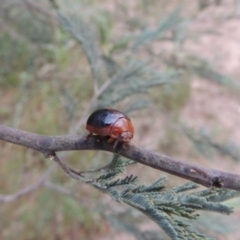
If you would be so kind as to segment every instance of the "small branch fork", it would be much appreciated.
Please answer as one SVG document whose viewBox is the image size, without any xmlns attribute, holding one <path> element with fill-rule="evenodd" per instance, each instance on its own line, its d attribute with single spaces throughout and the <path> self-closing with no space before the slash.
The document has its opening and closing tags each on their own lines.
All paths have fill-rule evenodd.
<svg viewBox="0 0 240 240">
<path fill-rule="evenodd" d="M 77 171 L 73 169 L 63 162 L 56 154 L 57 153 L 52 153 L 47 157 L 50 157 L 48 158 L 58 164 L 61 168 L 68 176 L 77 180 L 79 180 L 91 185 L 96 186 L 94 187 L 100 188 L 100 187 L 99 183 L 95 182 L 94 179 L 88 179 L 84 176 L 82 174 L 89 172 L 96 172 L 94 171 L 82 171 L 84 172 Z M 45 155 L 46 157 L 46 154 Z"/>
<path fill-rule="evenodd" d="M 70 168 L 56 156 L 56 152 L 74 150 L 101 150 L 116 153 L 140 163 L 165 172 L 187 179 L 207 187 L 216 188 L 223 188 L 232 189 L 240 191 L 240 175 L 208 168 L 187 162 L 184 162 L 174 158 L 138 147 L 130 144 L 125 147 L 119 146 L 115 149 L 113 149 L 113 145 L 108 143 L 104 140 L 99 142 L 96 136 L 92 136 L 86 142 L 85 137 L 77 136 L 45 136 L 19 130 L 0 125 L 0 139 L 4 141 L 9 142 L 39 151 L 51 159 L 59 165 L 63 170 L 67 174 L 71 177 L 91 184 L 81 173 Z"/>
<path fill-rule="evenodd" d="M 55 162 L 61 167 L 64 172 L 72 178 L 79 180 L 83 180 L 86 179 L 82 176 L 80 172 L 78 172 L 73 169 L 69 167 L 62 161 L 60 159 L 55 153 L 51 153 L 48 157 L 49 157 L 49 159 L 54 161 Z M 46 154 L 45 155 L 46 157 Z"/>
</svg>

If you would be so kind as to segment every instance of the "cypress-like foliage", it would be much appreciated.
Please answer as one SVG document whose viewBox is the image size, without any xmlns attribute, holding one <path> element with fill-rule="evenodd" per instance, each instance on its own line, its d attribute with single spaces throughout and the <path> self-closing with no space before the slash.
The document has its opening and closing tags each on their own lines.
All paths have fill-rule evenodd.
<svg viewBox="0 0 240 240">
<path fill-rule="evenodd" d="M 126 204 L 138 210 L 155 222 L 158 226 L 162 228 L 170 238 L 175 240 L 184 239 L 194 239 L 198 240 L 207 239 L 211 239 L 204 235 L 191 230 L 190 225 L 185 219 L 197 220 L 199 217 L 199 211 L 211 211 L 223 214 L 230 214 L 233 210 L 232 208 L 220 202 L 239 196 L 239 192 L 225 189 L 215 190 L 207 189 L 188 193 L 187 191 L 198 188 L 197 184 L 190 182 L 184 184 L 170 189 L 164 185 L 167 179 L 166 177 L 160 177 L 151 184 L 147 185 L 137 183 L 137 176 L 130 175 L 123 178 L 119 178 L 120 174 L 125 172 L 127 166 L 136 163 L 118 155 L 114 155 L 111 162 L 108 166 L 105 173 L 91 180 L 87 179 L 86 182 L 106 193 L 110 195 L 113 200 Z"/>
</svg>

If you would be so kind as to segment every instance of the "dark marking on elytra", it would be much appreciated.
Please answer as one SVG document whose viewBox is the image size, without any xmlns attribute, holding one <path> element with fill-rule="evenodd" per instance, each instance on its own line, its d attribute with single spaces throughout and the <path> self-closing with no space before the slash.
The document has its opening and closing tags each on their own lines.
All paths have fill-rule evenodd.
<svg viewBox="0 0 240 240">
<path fill-rule="evenodd" d="M 87 125 L 91 125 L 96 127 L 98 128 L 102 128 L 111 125 L 113 121 L 111 120 L 114 119 L 115 119 L 114 111 L 113 113 L 111 110 L 105 109 L 100 109 L 91 114 L 87 121 Z"/>
</svg>

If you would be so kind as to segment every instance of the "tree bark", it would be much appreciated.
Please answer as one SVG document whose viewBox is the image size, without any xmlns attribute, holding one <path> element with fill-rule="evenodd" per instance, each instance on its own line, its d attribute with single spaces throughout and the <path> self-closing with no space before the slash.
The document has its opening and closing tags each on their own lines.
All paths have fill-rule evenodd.
<svg viewBox="0 0 240 240">
<path fill-rule="evenodd" d="M 113 150 L 113 145 L 108 143 L 105 139 L 99 140 L 98 136 L 93 136 L 86 140 L 85 137 L 69 135 L 59 136 L 45 136 L 23 131 L 0 125 L 0 139 L 4 141 L 23 146 L 36 150 L 42 153 L 47 157 L 53 155 L 58 151 L 81 150 L 101 150 L 115 153 L 140 163 L 151 167 L 195 182 L 207 187 L 218 188 L 226 188 L 240 191 L 240 175 L 208 168 L 187 162 L 182 161 L 165 155 L 147 150 L 136 146 L 132 144 L 124 145 L 119 144 L 117 148 Z"/>
</svg>

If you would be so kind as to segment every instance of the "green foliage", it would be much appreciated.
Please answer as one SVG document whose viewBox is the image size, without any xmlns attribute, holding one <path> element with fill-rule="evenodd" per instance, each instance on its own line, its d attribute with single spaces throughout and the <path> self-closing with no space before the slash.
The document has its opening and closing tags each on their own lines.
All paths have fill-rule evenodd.
<svg viewBox="0 0 240 240">
<path fill-rule="evenodd" d="M 103 50 L 107 51 L 107 49 L 104 49 L 109 47 L 109 42 L 111 35 L 112 31 L 111 31 L 113 27 L 113 22 L 108 12 L 100 12 L 100 13 L 94 16 L 95 17 L 94 21 L 98 29 L 99 41 L 101 46 Z"/>
<path fill-rule="evenodd" d="M 179 72 L 175 71 L 170 71 L 161 73 L 155 71 L 148 66 L 147 67 L 147 63 L 139 62 L 131 62 L 122 68 L 121 68 L 112 76 L 111 81 L 108 85 L 104 90 L 99 98 L 98 104 L 98 108 L 105 106 L 109 106 L 113 105 L 122 100 L 128 97 L 136 95 L 137 98 L 142 94 L 147 94 L 148 89 L 152 88 L 166 84 L 169 84 L 176 81 L 180 79 L 181 76 Z"/>
<path fill-rule="evenodd" d="M 104 63 L 110 78 L 106 85 L 98 96 L 96 108 L 100 108 L 106 106 L 112 106 L 127 99 L 128 104 L 133 106 L 134 98 L 142 95 L 146 95 L 148 89 L 163 85 L 168 84 L 181 80 L 182 74 L 177 70 L 169 68 L 160 72 L 155 70 L 150 66 L 150 62 L 136 61 L 133 56 L 125 61 L 127 62 L 120 66 L 111 55 L 102 55 L 99 42 L 101 41 L 97 36 L 91 24 L 85 22 L 82 17 L 75 14 L 67 15 L 60 11 L 58 18 L 61 25 L 77 39 L 86 55 L 91 69 L 94 80 L 97 85 L 101 82 L 101 78 L 105 76 L 102 71 L 100 71 L 99 66 Z M 159 31 L 167 32 L 169 28 L 161 29 L 165 22 L 169 24 L 177 23 L 178 16 L 175 11 L 170 17 L 159 24 Z M 140 108 L 146 107 L 145 100 L 141 104 Z M 140 41 L 137 36 L 136 42 Z"/>
<path fill-rule="evenodd" d="M 22 41 L 16 40 L 12 38 L 7 34 L 3 34 L 5 35 L 0 36 L 0 61 L 1 65 L 0 72 L 0 84 L 7 85 L 5 86 L 11 85 L 15 86 L 19 84 L 20 83 L 19 78 L 19 72 L 29 70 L 31 69 L 32 62 L 34 57 L 31 53 L 29 48 L 28 48 L 27 44 Z"/>
<path fill-rule="evenodd" d="M 214 139 L 213 134 L 208 133 L 205 129 L 201 129 L 198 131 L 194 131 L 194 130 L 183 126 L 183 130 L 186 135 L 191 141 L 199 153 L 208 158 L 213 158 L 218 152 L 218 155 L 229 157 L 234 160 L 239 161 L 240 154 L 239 151 L 239 146 L 235 143 L 228 141 L 223 142 L 221 143 Z"/>
<path fill-rule="evenodd" d="M 238 192 L 230 190 L 214 190 L 209 189 L 187 193 L 185 191 L 196 189 L 198 185 L 190 182 L 168 190 L 164 185 L 166 179 L 165 177 L 161 177 L 149 185 L 141 185 L 136 184 L 137 177 L 132 175 L 114 180 L 119 174 L 125 171 L 125 167 L 135 163 L 118 155 L 114 155 L 112 162 L 108 165 L 107 172 L 94 179 L 83 180 L 108 194 L 116 201 L 127 204 L 140 211 L 151 219 L 165 231 L 170 238 L 175 240 L 184 239 L 211 239 L 202 234 L 200 234 L 191 230 L 188 223 L 182 221 L 182 218 L 198 220 L 199 214 L 195 211 L 212 211 L 224 214 L 229 214 L 232 212 L 232 208 L 222 204 L 221 202 L 233 197 L 240 196 Z"/>
<path fill-rule="evenodd" d="M 182 22 L 180 17 L 179 14 L 179 9 L 178 9 L 174 11 L 165 18 L 160 20 L 157 25 L 156 29 L 153 30 L 149 29 L 144 30 L 140 35 L 135 38 L 135 41 L 132 48 L 135 50 L 136 50 L 141 46 L 151 41 L 155 41 L 161 37 L 163 35 L 170 30 L 175 30 L 181 23 Z"/>
<path fill-rule="evenodd" d="M 178 112 L 181 111 L 182 107 L 187 103 L 191 92 L 190 82 L 186 80 L 181 80 L 183 81 L 178 81 L 174 83 L 165 85 L 160 89 L 153 89 L 151 92 L 151 96 L 156 105 L 160 107 L 164 112 L 172 113 L 178 116 Z M 182 76 L 182 79 L 184 79 L 184 76 Z"/>
<path fill-rule="evenodd" d="M 170 66 L 176 65 L 176 68 L 177 67 L 195 75 L 199 76 L 204 79 L 211 81 L 228 88 L 235 91 L 239 94 L 240 89 L 240 85 L 237 81 L 237 80 L 230 77 L 220 72 L 209 62 L 207 60 L 195 55 L 191 55 L 186 53 L 184 54 L 180 54 L 180 56 L 173 54 L 167 62 L 171 65 Z"/>
<path fill-rule="evenodd" d="M 99 67 L 98 69 L 99 61 L 99 56 L 100 52 L 99 51 L 97 38 L 96 34 L 90 24 L 85 23 L 81 17 L 77 15 L 65 16 L 63 14 L 59 13 L 58 15 L 58 19 L 61 25 L 73 35 L 82 47 L 83 51 L 84 51 L 87 58 L 91 67 L 93 76 L 97 79 L 98 79 L 99 73 Z"/>
<path fill-rule="evenodd" d="M 236 80 L 229 77 L 221 73 L 220 73 L 205 60 L 195 56 L 188 56 L 188 62 L 187 64 L 188 68 L 196 74 L 204 78 L 230 88 L 238 92 L 239 94 L 240 90 L 240 85 Z M 191 64 L 188 63 L 191 62 Z"/>
</svg>

